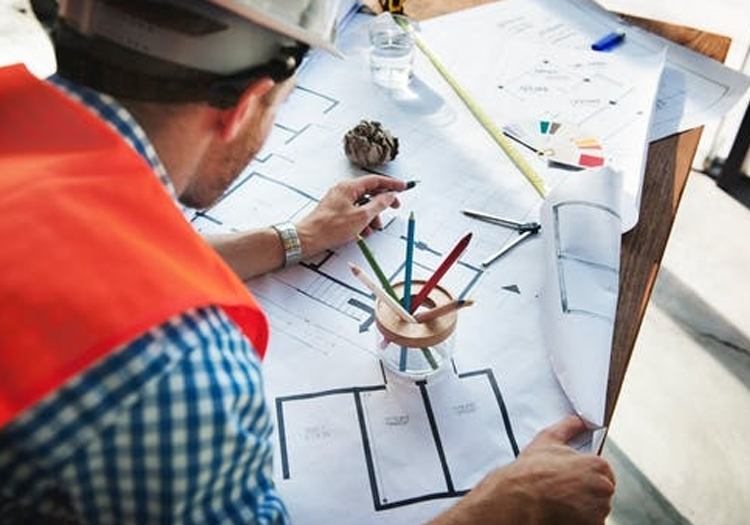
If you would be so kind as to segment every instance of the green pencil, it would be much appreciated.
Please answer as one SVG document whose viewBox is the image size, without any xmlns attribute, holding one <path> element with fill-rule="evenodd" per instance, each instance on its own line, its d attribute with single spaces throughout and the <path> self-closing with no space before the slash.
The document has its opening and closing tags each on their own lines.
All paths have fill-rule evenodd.
<svg viewBox="0 0 750 525">
<path fill-rule="evenodd" d="M 400 301 L 387 278 L 378 264 L 369 248 L 362 237 L 358 234 L 357 239 L 357 243 L 368 263 L 377 277 L 386 293 L 398 301 Z"/>
</svg>

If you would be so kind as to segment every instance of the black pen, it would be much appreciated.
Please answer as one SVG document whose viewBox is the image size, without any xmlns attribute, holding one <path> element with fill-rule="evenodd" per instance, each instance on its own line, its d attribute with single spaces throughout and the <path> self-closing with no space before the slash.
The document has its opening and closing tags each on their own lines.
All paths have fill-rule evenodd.
<svg viewBox="0 0 750 525">
<path fill-rule="evenodd" d="M 385 193 L 383 192 L 378 192 L 376 193 L 366 194 L 359 198 L 354 202 L 355 206 L 361 206 L 369 203 L 374 196 L 380 193 Z M 406 191 L 411 189 L 415 187 L 419 180 L 413 180 L 406 182 L 406 187 L 402 191 Z M 394 190 L 386 190 L 389 191 L 396 191 Z"/>
</svg>

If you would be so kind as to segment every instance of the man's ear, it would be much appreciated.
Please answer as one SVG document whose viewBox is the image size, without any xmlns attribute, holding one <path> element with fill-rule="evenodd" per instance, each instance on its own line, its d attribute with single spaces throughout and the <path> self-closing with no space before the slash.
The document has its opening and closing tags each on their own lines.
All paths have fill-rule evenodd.
<svg viewBox="0 0 750 525">
<path fill-rule="evenodd" d="M 269 91 L 274 87 L 275 83 L 271 78 L 265 77 L 254 81 L 246 87 L 239 100 L 235 106 L 220 111 L 219 115 L 220 137 L 226 141 L 231 141 L 236 137 L 244 122 L 252 113 L 258 109 L 260 99 Z"/>
</svg>

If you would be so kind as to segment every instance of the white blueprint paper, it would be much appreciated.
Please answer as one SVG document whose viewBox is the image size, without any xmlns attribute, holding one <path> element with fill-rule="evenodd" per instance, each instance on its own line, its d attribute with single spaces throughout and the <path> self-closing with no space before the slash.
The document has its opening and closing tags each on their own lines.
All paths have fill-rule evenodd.
<svg viewBox="0 0 750 525">
<path fill-rule="evenodd" d="M 514 2 L 507 0 L 421 23 L 421 37 L 472 98 L 500 128 L 543 121 L 550 121 L 578 127 L 582 133 L 579 138 L 594 137 L 601 146 L 606 164 L 623 173 L 622 204 L 623 230 L 629 230 L 637 223 L 649 132 L 666 54 L 664 50 L 635 58 L 616 53 L 604 53 L 555 45 L 546 40 L 507 34 L 507 25 L 517 24 L 525 27 L 551 21 L 534 19 L 534 9 L 519 14 Z M 563 168 L 551 166 L 545 170 L 546 178 Z M 536 154 L 519 145 L 520 152 L 531 158 Z M 533 4 L 522 0 L 522 5 Z"/>
<path fill-rule="evenodd" d="M 612 31 L 621 30 L 627 32 L 624 42 L 608 54 L 639 60 L 667 50 L 667 63 L 661 80 L 654 118 L 649 139 L 654 140 L 710 122 L 720 117 L 733 107 L 748 89 L 750 78 L 712 59 L 634 26 L 590 0 L 502 0 L 459 12 L 442 19 L 454 26 L 472 27 L 465 35 L 475 35 L 489 32 L 515 48 L 522 46 L 524 41 L 580 50 L 589 50 L 592 43 Z M 431 20 L 424 29 L 433 26 Z"/>
<path fill-rule="evenodd" d="M 359 14 L 344 28 L 337 45 L 349 58 L 345 62 L 316 52 L 299 77 L 299 85 L 280 112 L 270 140 L 218 204 L 191 217 L 196 228 L 206 233 L 236 231 L 299 218 L 308 212 L 334 182 L 360 176 L 365 172 L 349 163 L 343 151 L 343 135 L 362 119 L 381 121 L 400 140 L 400 153 L 381 170 L 404 180 L 420 179 L 419 186 L 399 196 L 403 205 L 387 228 L 366 239 L 391 282 L 402 279 L 407 215 L 413 211 L 416 218 L 415 279 L 427 278 L 459 239 L 470 230 L 474 235 L 469 247 L 440 283 L 458 296 L 473 299 L 476 304 L 459 312 L 453 363 L 438 379 L 417 383 L 405 381 L 386 371 L 378 360 L 372 296 L 349 272 L 348 262 L 368 268 L 356 244 L 347 245 L 294 267 L 250 281 L 249 286 L 271 320 L 270 346 L 264 365 L 265 387 L 272 404 L 276 428 L 276 482 L 296 524 L 408 524 L 424 522 L 465 494 L 490 470 L 511 461 L 539 430 L 576 410 L 557 378 L 545 343 L 542 304 L 546 229 L 522 243 L 485 270 L 480 263 L 518 233 L 468 218 L 460 210 L 472 209 L 524 221 L 539 220 L 541 199 L 426 60 L 418 54 L 410 92 L 388 93 L 370 82 L 366 25 L 370 18 Z M 548 170 L 545 161 L 530 159 L 553 188 L 570 173 Z M 602 378 L 584 376 L 583 380 L 597 389 Z"/>
</svg>

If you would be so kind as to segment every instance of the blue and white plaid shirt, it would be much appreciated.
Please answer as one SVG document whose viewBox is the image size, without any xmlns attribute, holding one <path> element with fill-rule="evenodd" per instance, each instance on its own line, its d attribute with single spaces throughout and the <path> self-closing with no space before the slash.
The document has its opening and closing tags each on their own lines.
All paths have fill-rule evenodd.
<svg viewBox="0 0 750 525">
<path fill-rule="evenodd" d="M 208 307 L 182 313 L 126 345 L 73 379 L 0 430 L 0 523 L 52 523 L 176 523 L 185 524 L 212 523 L 275 524 L 289 521 L 272 479 L 272 425 L 264 397 L 259 358 L 248 341 L 220 308 Z M 52 81 L 108 122 L 145 158 L 173 196 L 174 191 L 155 150 L 130 114 L 111 98 L 56 78 Z"/>
</svg>

